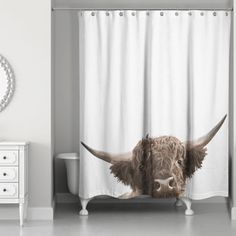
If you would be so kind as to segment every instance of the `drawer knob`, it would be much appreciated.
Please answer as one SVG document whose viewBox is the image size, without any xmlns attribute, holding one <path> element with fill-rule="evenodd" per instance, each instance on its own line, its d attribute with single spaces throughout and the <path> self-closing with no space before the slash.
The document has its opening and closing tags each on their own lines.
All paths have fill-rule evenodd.
<svg viewBox="0 0 236 236">
<path fill-rule="evenodd" d="M 4 192 L 8 191 L 4 188 L 3 191 Z"/>
<path fill-rule="evenodd" d="M 3 176 L 6 176 L 8 174 L 4 173 L 3 172 Z"/>
<path fill-rule="evenodd" d="M 3 158 L 5 161 L 6 157 L 6 156 L 4 156 Z"/>
</svg>

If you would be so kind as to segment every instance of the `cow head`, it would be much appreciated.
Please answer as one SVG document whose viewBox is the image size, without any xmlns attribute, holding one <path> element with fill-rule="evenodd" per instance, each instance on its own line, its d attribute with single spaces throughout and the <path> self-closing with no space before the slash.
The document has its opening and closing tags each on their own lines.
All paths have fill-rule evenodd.
<svg viewBox="0 0 236 236">
<path fill-rule="evenodd" d="M 110 168 L 115 177 L 120 181 L 126 185 L 130 185 L 134 192 L 138 190 L 141 194 L 147 194 L 152 196 L 161 198 L 166 197 L 179 197 L 185 190 L 186 178 L 192 177 L 196 170 L 202 167 L 202 163 L 206 154 L 206 146 L 212 139 L 218 131 L 227 117 L 225 116 L 212 130 L 202 137 L 194 141 L 181 142 L 180 140 L 172 136 L 163 136 L 155 138 L 151 138 L 147 136 L 139 142 L 131 152 L 120 154 L 113 154 L 101 151 L 95 150 L 91 148 L 82 142 L 82 145 L 92 154 L 100 159 L 112 164 Z"/>
</svg>

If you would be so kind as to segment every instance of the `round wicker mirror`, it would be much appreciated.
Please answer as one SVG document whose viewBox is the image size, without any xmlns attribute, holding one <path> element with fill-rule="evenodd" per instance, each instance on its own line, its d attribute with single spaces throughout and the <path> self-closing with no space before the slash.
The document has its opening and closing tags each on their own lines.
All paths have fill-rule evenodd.
<svg viewBox="0 0 236 236">
<path fill-rule="evenodd" d="M 14 90 L 14 86 L 15 82 L 14 75 L 13 71 L 8 61 L 4 57 L 0 55 L 0 112 L 8 105 L 13 95 Z"/>
</svg>

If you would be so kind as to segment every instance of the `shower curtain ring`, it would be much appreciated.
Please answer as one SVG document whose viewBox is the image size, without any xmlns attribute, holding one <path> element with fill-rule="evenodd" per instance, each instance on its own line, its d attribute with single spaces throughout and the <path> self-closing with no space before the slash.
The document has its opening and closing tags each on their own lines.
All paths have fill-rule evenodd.
<svg viewBox="0 0 236 236">
<path fill-rule="evenodd" d="M 188 15 L 191 16 L 192 14 L 190 7 L 188 10 Z"/>
</svg>

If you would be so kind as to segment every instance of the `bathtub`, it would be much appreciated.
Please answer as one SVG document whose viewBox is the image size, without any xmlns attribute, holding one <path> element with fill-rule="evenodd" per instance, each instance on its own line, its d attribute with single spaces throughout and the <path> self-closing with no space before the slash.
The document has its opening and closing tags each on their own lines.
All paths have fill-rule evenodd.
<svg viewBox="0 0 236 236">
<path fill-rule="evenodd" d="M 65 161 L 66 170 L 67 176 L 67 181 L 69 192 L 77 196 L 79 196 L 79 163 L 80 159 L 78 153 L 61 153 L 56 156 L 56 159 L 61 159 Z M 80 215 L 83 216 L 87 216 L 88 214 L 88 212 L 86 208 L 88 203 L 91 199 L 86 199 L 80 198 L 80 200 L 82 208 L 80 212 Z"/>
<path fill-rule="evenodd" d="M 77 196 L 79 196 L 79 175 L 80 159 L 78 153 L 61 153 L 56 156 L 57 159 L 61 159 L 65 161 L 66 170 L 67 176 L 67 181 L 69 192 Z M 192 215 L 194 214 L 191 208 L 191 201 L 187 198 L 183 197 L 182 200 L 178 199 L 177 197 L 176 206 L 182 206 L 184 201 L 185 205 L 186 203 L 187 208 L 185 212 L 185 215 Z M 87 216 L 88 212 L 86 208 L 88 203 L 91 199 L 86 199 L 80 198 L 81 205 L 82 209 L 81 208 L 80 215 L 83 216 Z"/>
<path fill-rule="evenodd" d="M 70 192 L 71 193 L 78 196 L 79 192 L 79 157 L 78 153 L 61 153 L 56 156 L 57 159 L 61 159 L 65 161 L 66 170 L 67 176 L 67 180 L 68 188 Z"/>
</svg>

